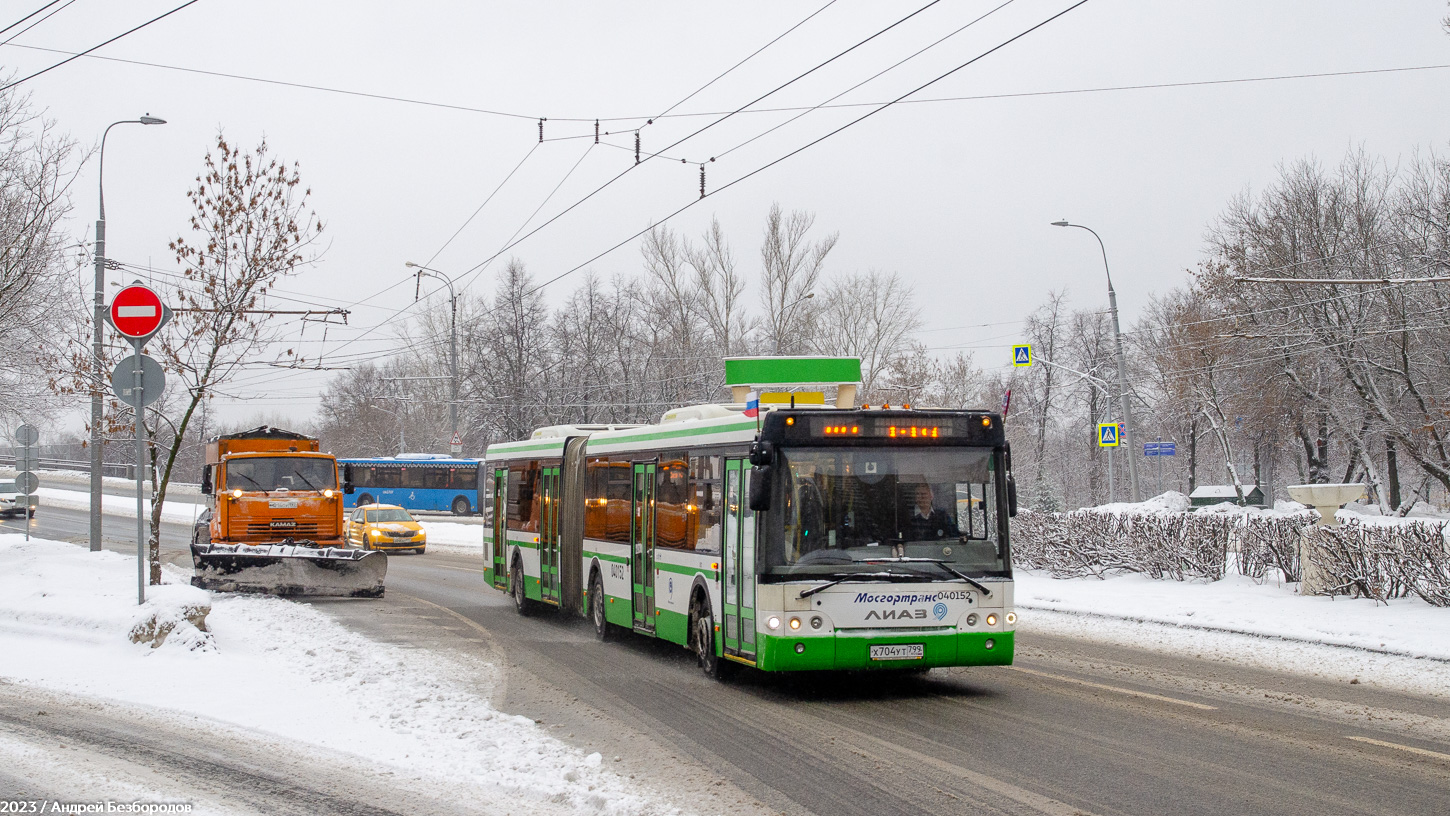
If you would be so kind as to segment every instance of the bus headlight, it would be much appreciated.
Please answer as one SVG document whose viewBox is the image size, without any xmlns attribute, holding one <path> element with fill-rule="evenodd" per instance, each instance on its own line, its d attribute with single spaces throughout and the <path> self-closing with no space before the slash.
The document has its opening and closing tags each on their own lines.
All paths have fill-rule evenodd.
<svg viewBox="0 0 1450 816">
<path fill-rule="evenodd" d="M 967 626 L 975 626 L 978 620 L 978 616 L 976 613 L 972 613 L 967 616 L 966 620 Z"/>
<path fill-rule="evenodd" d="M 767 619 L 766 624 L 769 629 L 776 630 L 780 628 L 781 623 L 781 619 L 777 616 L 772 615 Z"/>
<path fill-rule="evenodd" d="M 801 627 L 801 622 L 799 618 L 794 617 L 789 620 L 789 625 L 792 630 L 799 630 Z"/>
<path fill-rule="evenodd" d="M 810 623 L 812 628 L 817 630 L 821 628 L 823 624 L 823 619 L 819 616 L 812 616 Z"/>
<path fill-rule="evenodd" d="M 1016 623 L 1017 617 L 1015 612 L 1010 612 L 1006 614 L 1005 620 L 1008 625 L 1012 625 Z"/>
<path fill-rule="evenodd" d="M 995 613 L 987 614 L 986 621 L 987 626 L 995 626 L 997 623 L 997 617 Z"/>
</svg>

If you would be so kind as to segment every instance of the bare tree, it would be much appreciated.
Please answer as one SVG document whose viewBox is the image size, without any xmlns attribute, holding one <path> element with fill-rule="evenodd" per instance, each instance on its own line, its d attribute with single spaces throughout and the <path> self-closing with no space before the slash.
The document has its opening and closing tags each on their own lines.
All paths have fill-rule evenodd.
<svg viewBox="0 0 1450 816">
<path fill-rule="evenodd" d="M 162 363 L 172 380 L 168 390 L 176 400 L 174 409 L 150 412 L 155 426 L 151 453 L 154 491 L 150 542 L 151 584 L 160 583 L 159 541 L 163 506 L 182 445 L 197 408 L 248 364 L 301 362 L 290 349 L 276 353 L 272 347 L 281 334 L 265 303 L 265 296 L 281 278 L 295 273 L 311 259 L 307 252 L 324 227 L 307 205 L 311 190 L 302 187 L 299 169 L 273 157 L 264 139 L 253 152 L 234 148 L 220 132 L 188 197 L 193 209 L 190 221 L 192 237 L 180 236 L 169 244 L 182 270 L 182 283 L 164 287 L 163 299 L 177 305 L 176 317 L 156 340 Z"/>
<path fill-rule="evenodd" d="M 815 330 L 809 338 L 809 349 L 818 354 L 858 356 L 862 363 L 862 400 L 875 401 L 878 382 L 891 364 L 910 350 L 909 345 L 920 316 L 920 310 L 916 307 L 912 288 L 896 272 L 884 273 L 873 270 L 866 273 L 854 273 L 835 278 L 826 284 L 823 301 L 818 308 Z"/>
<path fill-rule="evenodd" d="M 774 354 L 795 354 L 806 350 L 816 312 L 806 297 L 814 295 L 826 259 L 839 237 L 836 232 L 812 243 L 807 237 L 814 223 L 814 215 L 801 211 L 794 211 L 788 216 L 783 214 L 778 204 L 774 204 L 768 214 L 761 251 L 762 266 L 761 299 L 763 314 L 764 347 Z"/>
</svg>

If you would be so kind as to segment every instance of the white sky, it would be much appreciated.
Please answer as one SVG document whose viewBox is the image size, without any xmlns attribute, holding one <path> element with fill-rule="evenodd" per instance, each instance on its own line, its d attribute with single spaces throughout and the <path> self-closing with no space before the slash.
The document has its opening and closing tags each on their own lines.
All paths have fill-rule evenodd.
<svg viewBox="0 0 1450 816">
<path fill-rule="evenodd" d="M 786 3 L 300 2 L 203 0 L 95 53 L 104 56 L 519 114 L 516 118 L 82 58 L 25 83 L 35 102 L 82 144 L 95 144 L 107 123 L 148 113 L 170 120 L 166 127 L 117 126 L 107 142 L 108 257 L 174 271 L 166 244 L 186 227 L 188 189 L 218 128 L 243 147 L 265 136 L 278 155 L 298 162 L 328 229 L 320 263 L 282 286 L 290 297 L 352 309 L 349 327 L 307 328 L 298 347 L 330 364 L 389 353 L 395 312 L 413 301 L 410 259 L 456 275 L 493 255 L 542 203 L 535 226 L 632 165 L 634 120 L 603 123 L 623 150 L 593 143 L 591 119 L 657 115 L 826 4 L 826 0 Z M 1048 226 L 1062 216 L 1097 229 L 1106 243 L 1127 325 L 1153 294 L 1178 284 L 1202 253 L 1204 228 L 1232 195 L 1270 182 L 1278 163 L 1312 155 L 1332 165 L 1354 145 L 1397 161 L 1450 140 L 1450 68 L 1365 76 L 897 105 L 681 213 L 670 225 L 692 236 L 718 215 L 745 269 L 756 269 L 761 225 L 771 202 L 816 213 L 818 233 L 841 232 L 830 270 L 895 270 L 915 284 L 928 346 L 972 349 L 980 366 L 1005 365 L 1021 318 L 1055 288 L 1068 288 L 1077 307 L 1104 303 L 1101 257 L 1090 234 Z M 1450 64 L 1442 0 L 1374 0 L 1323 2 L 1095 0 L 922 92 L 920 97 L 953 97 Z M 795 114 L 740 114 L 633 170 L 596 197 L 511 250 L 541 281 L 567 271 L 698 198 L 698 162 L 709 157 L 708 188 L 713 191 L 872 109 L 819 110 L 735 151 L 730 149 Z M 680 107 L 675 112 L 732 111 L 926 3 L 839 1 Z M 946 0 L 756 106 L 815 106 L 1001 4 L 1001 0 Z M 180 4 L 183 0 L 77 0 L 0 50 L 0 65 L 20 78 L 61 56 L 15 45 L 82 51 Z M 1073 0 L 1016 0 L 976 25 L 837 101 L 882 101 L 913 89 L 1069 6 Z M 224 417 L 311 417 L 325 374 L 265 371 L 237 383 Z M 89 243 L 96 210 L 94 161 L 78 179 L 72 228 Z M 661 149 L 715 118 L 663 119 L 643 129 L 644 149 Z M 631 243 L 589 265 L 604 277 L 639 270 L 638 248 Z M 472 292 L 489 292 L 505 258 L 463 279 Z M 451 244 L 444 244 L 527 154 L 520 171 Z M 45 0 L 7 0 L 0 26 L 21 18 Z M 570 292 L 579 273 L 545 290 L 554 303 Z M 540 115 L 548 137 L 588 135 L 537 145 Z"/>
</svg>

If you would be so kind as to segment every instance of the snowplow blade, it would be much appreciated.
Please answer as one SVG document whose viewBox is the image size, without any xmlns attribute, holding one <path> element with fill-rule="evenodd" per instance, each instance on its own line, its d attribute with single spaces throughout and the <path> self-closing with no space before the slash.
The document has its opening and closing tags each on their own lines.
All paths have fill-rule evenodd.
<svg viewBox="0 0 1450 816">
<path fill-rule="evenodd" d="M 191 582 L 194 586 L 216 591 L 308 596 L 348 597 L 383 597 L 387 564 L 386 554 L 345 548 L 280 545 L 213 544 L 192 547 L 195 572 Z"/>
</svg>

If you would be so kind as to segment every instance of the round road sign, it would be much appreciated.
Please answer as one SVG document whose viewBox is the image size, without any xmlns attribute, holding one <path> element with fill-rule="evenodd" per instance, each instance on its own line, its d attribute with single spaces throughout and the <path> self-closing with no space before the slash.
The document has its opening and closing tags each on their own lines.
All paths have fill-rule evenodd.
<svg viewBox="0 0 1450 816">
<path fill-rule="evenodd" d="M 159 363 L 147 355 L 141 355 L 142 373 L 142 393 L 143 407 L 152 404 L 162 395 L 166 382 L 164 373 Z M 112 390 L 126 405 L 134 407 L 135 401 L 135 376 L 136 356 L 132 355 L 123 359 L 112 372 Z"/>
<path fill-rule="evenodd" d="M 34 445 L 38 442 L 39 434 L 37 429 L 33 426 L 27 424 L 23 424 L 16 428 L 14 434 L 15 441 L 24 446 Z"/>
<path fill-rule="evenodd" d="M 149 287 L 138 284 L 132 284 L 121 289 L 114 298 L 110 307 L 110 317 L 115 328 L 123 335 L 130 338 L 143 338 L 152 334 L 160 327 L 163 317 L 163 309 L 160 297 Z"/>
<path fill-rule="evenodd" d="M 35 473 L 27 471 L 21 471 L 16 474 L 15 481 L 17 492 L 26 495 L 33 495 L 37 490 L 39 486 L 38 478 Z"/>
</svg>

